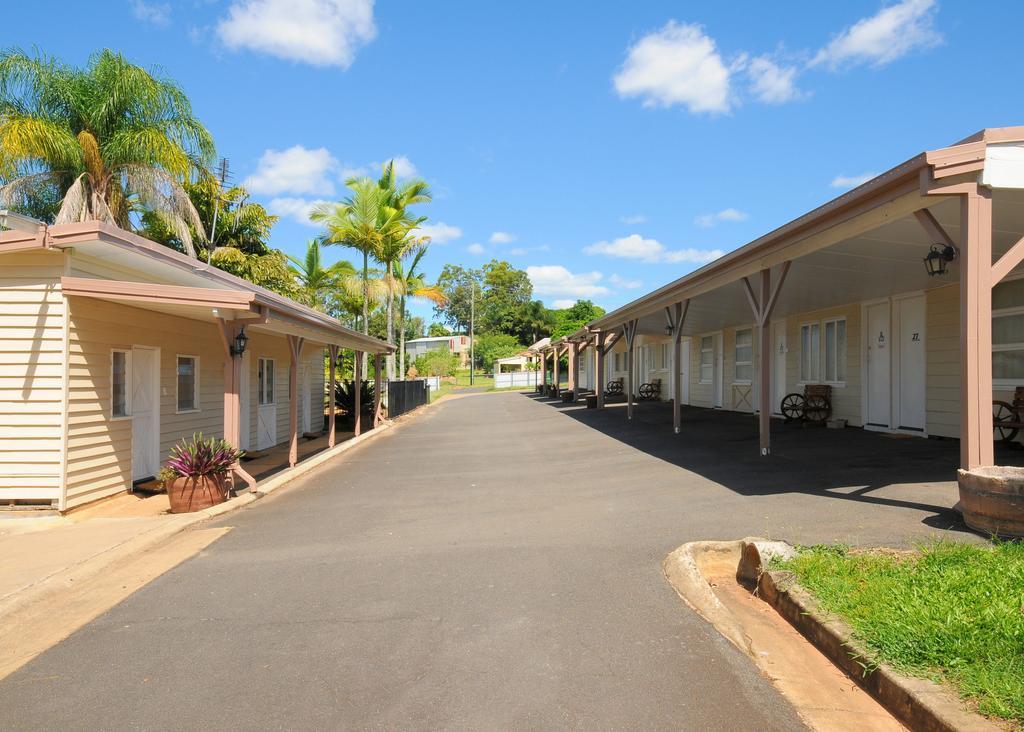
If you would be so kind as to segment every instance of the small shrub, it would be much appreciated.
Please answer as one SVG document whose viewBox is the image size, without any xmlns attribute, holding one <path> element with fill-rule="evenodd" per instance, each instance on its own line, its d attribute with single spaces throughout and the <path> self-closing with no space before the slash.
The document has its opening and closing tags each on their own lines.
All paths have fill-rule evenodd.
<svg viewBox="0 0 1024 732">
<path fill-rule="evenodd" d="M 194 478 L 224 476 L 243 454 L 222 438 L 204 438 L 202 432 L 193 434 L 192 439 L 182 439 L 174 447 L 164 469 L 179 477 Z"/>
</svg>

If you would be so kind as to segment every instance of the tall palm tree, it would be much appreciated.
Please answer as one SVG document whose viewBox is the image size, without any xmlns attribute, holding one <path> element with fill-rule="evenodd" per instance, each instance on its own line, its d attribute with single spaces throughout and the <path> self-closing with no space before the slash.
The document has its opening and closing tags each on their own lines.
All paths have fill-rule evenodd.
<svg viewBox="0 0 1024 732">
<path fill-rule="evenodd" d="M 19 208 L 41 189 L 57 190 L 61 203 L 53 219 L 57 223 L 88 220 L 108 221 L 126 229 L 132 227 L 131 212 L 152 211 L 167 219 L 190 255 L 195 255 L 190 228 L 203 236 L 202 222 L 182 184 L 207 167 L 214 154 L 213 138 L 194 115 L 187 97 L 174 81 L 155 76 L 116 53 L 106 50 L 92 56 L 84 69 L 73 68 L 43 55 L 31 56 L 16 50 L 0 55 L 0 180 L 0 206 Z"/>
<path fill-rule="evenodd" d="M 389 206 L 388 194 L 378 186 L 377 182 L 368 178 L 352 179 L 346 182 L 352 194 L 340 203 L 326 203 L 317 205 L 310 214 L 311 220 L 325 226 L 325 232 L 320 239 L 325 244 L 334 244 L 350 248 L 362 254 L 362 330 L 364 334 L 369 334 L 369 309 L 372 299 L 369 263 L 370 257 L 376 258 L 385 240 L 393 238 L 406 229 L 403 212 Z M 364 353 L 363 374 L 365 370 L 367 358 Z"/>
<path fill-rule="evenodd" d="M 399 358 L 399 377 L 404 378 L 406 373 L 405 362 L 405 329 L 406 301 L 408 297 L 427 299 L 436 305 L 443 305 L 447 299 L 443 292 L 437 285 L 429 284 L 417 269 L 426 251 L 426 247 L 420 247 L 414 252 L 407 268 L 401 260 L 394 266 L 394 276 L 399 294 L 398 321 L 397 326 L 400 341 L 398 350 Z"/>
<path fill-rule="evenodd" d="M 385 268 L 387 275 L 386 280 L 391 286 L 387 302 L 387 321 L 386 330 L 389 342 L 394 342 L 395 318 L 395 301 L 400 295 L 395 278 L 395 266 L 408 256 L 426 245 L 426 239 L 414 237 L 413 231 L 426 221 L 426 217 L 413 217 L 409 211 L 410 206 L 430 202 L 432 198 L 428 185 L 424 180 L 417 178 L 399 182 L 395 173 L 393 160 L 385 164 L 377 185 L 384 195 L 387 210 L 394 213 L 397 223 L 390 231 L 388 236 L 381 238 L 374 255 Z M 390 354 L 387 358 L 387 372 L 389 378 L 395 378 L 395 356 Z"/>
<path fill-rule="evenodd" d="M 344 259 L 325 268 L 322 263 L 321 246 L 319 240 L 313 239 L 308 242 L 305 256 L 301 260 L 290 255 L 286 255 L 291 264 L 290 269 L 300 285 L 299 298 L 304 304 L 327 313 L 335 296 L 361 292 L 361 282 L 352 264 Z"/>
</svg>

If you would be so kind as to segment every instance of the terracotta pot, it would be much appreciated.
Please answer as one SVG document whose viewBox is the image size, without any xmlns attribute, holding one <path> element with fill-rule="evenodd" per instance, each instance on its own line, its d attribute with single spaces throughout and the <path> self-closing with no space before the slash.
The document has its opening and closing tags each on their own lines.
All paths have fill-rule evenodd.
<svg viewBox="0 0 1024 732">
<path fill-rule="evenodd" d="M 968 471 L 958 469 L 958 479 L 960 499 L 959 507 L 968 526 L 980 532 L 1004 538 L 1024 538 L 1024 467 L 985 466 Z"/>
<path fill-rule="evenodd" d="M 182 513 L 198 511 L 224 502 L 227 498 L 227 484 L 224 476 L 210 476 L 197 478 L 179 477 L 168 483 L 167 488 L 171 513 Z"/>
</svg>

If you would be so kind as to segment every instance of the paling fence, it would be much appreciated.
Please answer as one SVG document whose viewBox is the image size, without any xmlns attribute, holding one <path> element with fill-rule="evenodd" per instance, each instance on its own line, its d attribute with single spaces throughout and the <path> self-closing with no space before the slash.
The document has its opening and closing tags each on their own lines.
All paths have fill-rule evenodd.
<svg viewBox="0 0 1024 732">
<path fill-rule="evenodd" d="M 388 417 L 393 418 L 410 411 L 429 402 L 429 388 L 426 379 L 414 379 L 410 380 L 397 380 L 386 382 L 387 396 Z"/>
<path fill-rule="evenodd" d="M 494 388 L 535 387 L 539 382 L 539 371 L 514 371 L 510 372 L 494 372 Z"/>
</svg>

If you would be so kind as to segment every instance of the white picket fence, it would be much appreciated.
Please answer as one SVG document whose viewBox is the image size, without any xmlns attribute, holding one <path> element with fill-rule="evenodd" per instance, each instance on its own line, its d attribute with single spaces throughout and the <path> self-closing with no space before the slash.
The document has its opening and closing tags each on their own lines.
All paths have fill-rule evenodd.
<svg viewBox="0 0 1024 732">
<path fill-rule="evenodd" d="M 494 388 L 535 387 L 539 382 L 539 371 L 514 371 L 505 373 L 496 372 L 494 375 Z"/>
</svg>

